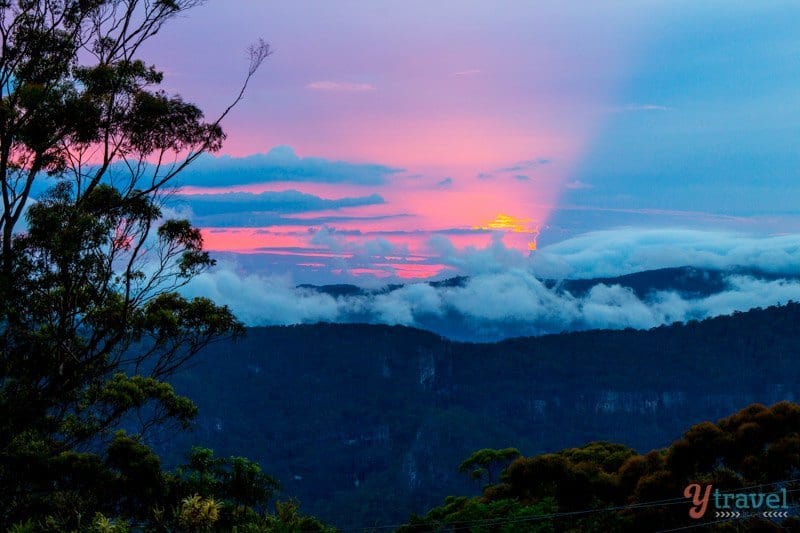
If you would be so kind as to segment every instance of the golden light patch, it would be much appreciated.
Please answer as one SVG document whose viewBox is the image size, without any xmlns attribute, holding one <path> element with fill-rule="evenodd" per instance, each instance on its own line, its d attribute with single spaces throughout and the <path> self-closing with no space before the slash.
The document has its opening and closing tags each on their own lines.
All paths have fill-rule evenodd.
<svg viewBox="0 0 800 533">
<path fill-rule="evenodd" d="M 531 218 L 518 218 L 510 215 L 502 214 L 498 214 L 493 220 L 483 225 L 473 227 L 473 229 L 492 230 L 504 231 L 516 233 L 526 233 L 534 235 L 533 241 L 528 243 L 528 249 L 532 251 L 537 248 L 536 240 L 540 231 L 539 227 Z"/>
</svg>

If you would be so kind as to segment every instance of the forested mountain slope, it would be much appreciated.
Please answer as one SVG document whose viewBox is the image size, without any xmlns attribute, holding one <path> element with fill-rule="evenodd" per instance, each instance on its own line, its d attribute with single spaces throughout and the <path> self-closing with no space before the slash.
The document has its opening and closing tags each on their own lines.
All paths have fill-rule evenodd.
<svg viewBox="0 0 800 533">
<path fill-rule="evenodd" d="M 196 364 L 178 377 L 175 388 L 196 400 L 201 410 L 193 434 L 161 435 L 160 449 L 167 460 L 176 461 L 190 443 L 211 447 L 220 455 L 241 454 L 258 461 L 281 481 L 286 494 L 299 497 L 305 510 L 340 526 L 401 523 L 411 512 L 420 512 L 440 502 L 445 495 L 475 492 L 480 488 L 456 468 L 474 449 L 514 446 L 527 456 L 602 439 L 623 443 L 642 452 L 671 443 L 692 423 L 719 418 L 751 403 L 796 400 L 800 376 L 800 304 L 792 304 L 645 331 L 593 331 L 509 340 L 492 344 L 456 343 L 424 331 L 400 327 L 326 324 L 250 329 L 245 339 L 235 344 L 216 344 L 205 351 Z"/>
</svg>

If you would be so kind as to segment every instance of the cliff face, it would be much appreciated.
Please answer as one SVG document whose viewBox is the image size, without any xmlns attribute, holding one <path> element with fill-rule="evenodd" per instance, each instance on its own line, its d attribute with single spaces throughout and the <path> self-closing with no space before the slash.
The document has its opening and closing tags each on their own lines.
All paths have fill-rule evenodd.
<svg viewBox="0 0 800 533">
<path fill-rule="evenodd" d="M 211 447 L 222 455 L 238 453 L 259 461 L 266 471 L 280 479 L 286 495 L 299 497 L 305 510 L 340 525 L 391 524 L 438 503 L 446 494 L 476 491 L 480 488 L 457 471 L 458 464 L 477 448 L 515 446 L 528 456 L 601 439 L 621 442 L 642 451 L 667 445 L 692 423 L 725 416 L 752 402 L 771 404 L 779 400 L 795 400 L 800 382 L 800 305 L 785 306 L 697 323 L 643 331 L 589 332 L 511 340 L 494 344 L 457 344 L 426 332 L 398 327 L 351 325 L 323 325 L 252 329 L 241 343 L 215 346 L 206 351 L 199 363 L 179 376 L 175 387 L 196 400 L 201 410 L 194 433 L 165 439 L 160 446 L 168 462 L 175 463 L 191 443 Z"/>
</svg>

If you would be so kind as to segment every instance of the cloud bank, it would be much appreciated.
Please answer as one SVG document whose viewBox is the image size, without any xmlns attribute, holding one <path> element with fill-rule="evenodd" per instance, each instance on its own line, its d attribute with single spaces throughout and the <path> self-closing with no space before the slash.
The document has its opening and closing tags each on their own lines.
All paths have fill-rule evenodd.
<svg viewBox="0 0 800 533">
<path fill-rule="evenodd" d="M 497 340 L 513 336 L 534 335 L 591 329 L 650 328 L 679 321 L 698 319 L 800 300 L 800 280 L 767 280 L 735 275 L 728 277 L 726 290 L 709 296 L 692 298 L 673 291 L 659 291 L 640 299 L 630 288 L 619 285 L 596 284 L 585 295 L 577 296 L 547 286 L 529 272 L 517 270 L 476 276 L 467 280 L 461 287 L 433 286 L 423 283 L 409 284 L 393 291 L 337 296 L 320 292 L 312 288 L 298 288 L 286 277 L 240 276 L 228 268 L 198 277 L 189 288 L 190 295 L 204 295 L 230 307 L 247 325 L 254 326 L 326 322 L 362 322 L 412 326 L 431 330 L 449 337 L 464 340 Z"/>
<path fill-rule="evenodd" d="M 182 185 L 202 187 L 215 187 L 273 182 L 294 182 L 345 183 L 359 185 L 378 185 L 386 183 L 390 177 L 402 171 L 402 169 L 376 164 L 366 164 L 335 161 L 314 157 L 299 157 L 290 146 L 278 146 L 266 153 L 237 158 L 229 156 L 207 156 L 199 158 L 176 178 Z"/>
<path fill-rule="evenodd" d="M 383 204 L 384 200 L 378 193 L 365 196 L 328 199 L 295 190 L 269 191 L 257 194 L 241 192 L 234 192 L 214 194 L 199 194 L 179 195 L 176 199 L 187 204 L 195 215 L 199 217 L 227 213 L 236 213 L 243 216 L 253 212 L 292 213 L 326 210 L 334 210 L 348 207 L 352 207 Z M 202 224 L 202 219 L 197 222 Z"/>
<path fill-rule="evenodd" d="M 613 230 L 590 232 L 558 243 L 543 247 L 532 256 L 530 266 L 533 272 L 542 277 L 559 278 L 581 278 L 608 277 L 661 268 L 687 266 L 724 270 L 734 267 L 748 267 L 771 273 L 800 274 L 800 234 L 761 237 L 730 232 L 687 230 L 683 229 L 641 229 L 623 228 Z"/>
<path fill-rule="evenodd" d="M 488 248 L 457 250 L 445 237 L 432 240 L 438 260 L 471 277 L 458 283 L 443 284 L 413 283 L 394 290 L 376 290 L 338 296 L 309 288 L 298 288 L 290 278 L 237 274 L 232 264 L 198 277 L 187 289 L 191 295 L 204 295 L 229 306 L 248 326 L 326 322 L 364 322 L 405 325 L 429 329 L 452 338 L 467 340 L 496 340 L 508 337 L 600 328 L 647 328 L 800 300 L 800 239 L 797 235 L 764 238 L 746 237 L 731 234 L 676 230 L 618 230 L 588 234 L 544 248 L 529 258 L 495 240 Z M 607 277 L 652 269 L 688 265 L 711 269 L 747 268 L 774 274 L 764 275 L 733 270 L 723 276 L 723 288 L 704 294 L 691 294 L 673 290 L 655 290 L 639 295 L 631 288 L 618 283 L 598 282 L 586 290 L 572 293 L 559 284 L 547 283 L 541 279 Z"/>
</svg>

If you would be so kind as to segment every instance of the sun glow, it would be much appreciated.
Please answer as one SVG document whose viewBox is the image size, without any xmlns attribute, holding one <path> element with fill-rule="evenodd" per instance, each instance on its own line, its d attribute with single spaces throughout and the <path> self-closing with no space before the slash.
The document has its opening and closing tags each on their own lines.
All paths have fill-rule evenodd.
<svg viewBox="0 0 800 533">
<path fill-rule="evenodd" d="M 473 229 L 492 230 L 499 230 L 510 231 L 518 233 L 534 233 L 539 230 L 528 226 L 533 222 L 532 219 L 527 219 L 519 218 L 504 214 L 498 214 L 493 220 L 483 225 L 473 227 Z"/>
<path fill-rule="evenodd" d="M 540 231 L 539 225 L 535 223 L 533 219 L 527 218 L 520 218 L 500 213 L 491 221 L 479 226 L 474 226 L 473 229 L 488 230 L 496 230 L 514 233 L 525 233 L 533 235 L 533 240 L 528 243 L 528 249 L 532 251 L 537 247 L 536 241 Z"/>
</svg>

